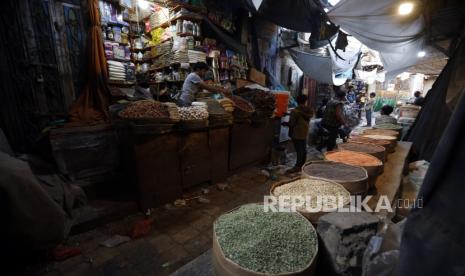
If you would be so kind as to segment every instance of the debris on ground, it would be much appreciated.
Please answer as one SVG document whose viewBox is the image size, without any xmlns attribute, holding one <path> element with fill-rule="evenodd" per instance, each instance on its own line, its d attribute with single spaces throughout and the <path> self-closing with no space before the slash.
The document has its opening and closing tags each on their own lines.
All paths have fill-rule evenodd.
<svg viewBox="0 0 465 276">
<path fill-rule="evenodd" d="M 58 245 L 53 251 L 53 259 L 56 261 L 63 261 L 72 257 L 82 254 L 81 250 L 80 248 L 72 247 L 67 247 L 63 245 Z"/>
<path fill-rule="evenodd" d="M 261 169 L 261 174 L 269 178 L 271 176 L 269 171 L 268 171 L 264 169 L 262 171 Z"/>
<path fill-rule="evenodd" d="M 199 197 L 198 200 L 199 203 L 210 203 L 210 200 L 207 198 L 203 197 Z"/>
<path fill-rule="evenodd" d="M 147 217 L 151 216 L 151 215 L 153 211 L 153 210 L 154 209 L 150 208 L 146 210 L 145 214 Z"/>
<path fill-rule="evenodd" d="M 145 236 L 150 232 L 152 224 L 153 224 L 153 219 L 146 219 L 139 221 L 135 222 L 130 232 L 130 235 L 131 239 L 136 239 Z"/>
<path fill-rule="evenodd" d="M 110 248 L 115 247 L 131 240 L 131 238 L 127 236 L 118 235 L 114 235 L 114 236 L 100 243 L 98 243 L 102 246 Z"/>
<path fill-rule="evenodd" d="M 202 188 L 201 190 L 202 194 L 207 194 L 211 191 L 207 188 Z"/>
<path fill-rule="evenodd" d="M 223 191 L 225 190 L 230 186 L 226 183 L 219 183 L 215 186 L 217 186 L 218 190 Z"/>
<path fill-rule="evenodd" d="M 167 210 L 172 210 L 176 208 L 172 205 L 173 204 L 168 203 L 164 205 L 164 208 Z"/>
<path fill-rule="evenodd" d="M 177 199 L 176 201 L 175 199 L 174 206 L 178 207 L 185 206 L 187 205 L 187 201 L 183 199 Z"/>
</svg>

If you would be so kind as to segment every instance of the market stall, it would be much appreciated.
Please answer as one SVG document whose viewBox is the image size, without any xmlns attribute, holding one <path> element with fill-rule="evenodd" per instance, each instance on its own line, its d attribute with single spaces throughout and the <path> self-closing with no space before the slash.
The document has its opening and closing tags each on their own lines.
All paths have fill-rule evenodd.
<svg viewBox="0 0 465 276">
<path fill-rule="evenodd" d="M 268 159 L 273 137 L 271 119 L 274 115 L 276 106 L 275 94 L 263 87 L 251 87 L 243 86 L 256 83 L 266 85 L 266 76 L 254 68 L 249 74 L 250 67 L 244 46 L 235 35 L 237 16 L 221 9 L 220 5 L 211 5 L 207 7 L 196 1 L 160 1 L 156 3 L 148 1 L 103 1 L 98 1 L 102 42 L 105 50 L 106 68 L 108 72 L 106 81 L 111 95 L 110 104 L 107 111 L 110 118 L 108 125 L 110 134 L 117 136 L 124 132 L 124 139 L 118 139 L 120 147 L 116 147 L 117 143 L 107 143 L 108 151 L 115 154 L 111 159 L 115 164 L 124 164 L 126 177 L 133 180 L 128 185 L 135 187 L 140 208 L 144 210 L 171 202 L 181 197 L 186 191 L 203 183 L 216 183 L 224 180 L 232 171 Z M 233 94 L 215 93 L 199 90 L 190 106 L 177 106 L 180 93 L 187 76 L 195 70 L 194 65 L 200 62 L 208 64 L 208 73 L 203 81 L 212 87 L 227 88 Z M 59 136 L 54 136 L 57 155 L 68 150 L 60 144 Z M 91 157 L 82 156 L 84 164 Z"/>
</svg>

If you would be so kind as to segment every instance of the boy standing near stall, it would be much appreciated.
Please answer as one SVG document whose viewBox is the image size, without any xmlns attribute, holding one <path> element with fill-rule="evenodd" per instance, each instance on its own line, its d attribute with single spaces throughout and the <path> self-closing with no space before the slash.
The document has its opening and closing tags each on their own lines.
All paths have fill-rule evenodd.
<svg viewBox="0 0 465 276">
<path fill-rule="evenodd" d="M 289 123 L 289 135 L 292 140 L 294 146 L 296 151 L 297 157 L 296 163 L 294 167 L 285 173 L 292 173 L 299 172 L 306 161 L 307 149 L 306 151 L 308 133 L 309 129 L 309 122 L 313 115 L 313 111 L 310 107 L 306 106 L 307 96 L 303 95 L 299 95 L 296 100 L 298 104 L 296 108 L 291 111 Z"/>
<path fill-rule="evenodd" d="M 365 127 L 371 127 L 372 125 L 372 120 L 373 106 L 374 108 L 376 94 L 372 92 L 373 93 L 370 93 L 369 97 L 366 102 L 365 105 L 365 110 L 367 123 Z"/>
</svg>

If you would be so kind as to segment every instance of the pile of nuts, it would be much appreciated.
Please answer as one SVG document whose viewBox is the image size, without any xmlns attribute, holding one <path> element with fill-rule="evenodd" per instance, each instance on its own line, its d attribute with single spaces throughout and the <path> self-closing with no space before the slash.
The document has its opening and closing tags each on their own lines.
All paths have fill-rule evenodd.
<svg viewBox="0 0 465 276">
<path fill-rule="evenodd" d="M 209 116 L 209 114 L 206 108 L 198 106 L 192 106 L 190 107 L 180 107 L 179 110 L 181 121 L 206 120 L 207 120 Z"/>
<path fill-rule="evenodd" d="M 156 101 L 146 100 L 138 101 L 133 103 L 119 113 L 119 116 L 123 118 L 134 119 L 142 119 L 169 118 L 170 115 L 166 107 L 161 103 Z"/>
</svg>

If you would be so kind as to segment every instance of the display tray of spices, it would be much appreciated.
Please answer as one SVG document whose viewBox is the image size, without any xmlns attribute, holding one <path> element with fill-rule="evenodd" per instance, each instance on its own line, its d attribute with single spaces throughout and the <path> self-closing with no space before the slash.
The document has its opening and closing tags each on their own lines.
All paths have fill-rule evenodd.
<svg viewBox="0 0 465 276">
<path fill-rule="evenodd" d="M 263 204 L 246 204 L 222 215 L 214 222 L 213 233 L 213 265 L 216 275 L 226 276 L 285 275 L 313 275 L 316 263 L 316 259 L 318 252 L 318 240 L 315 228 L 300 214 L 296 212 L 265 212 Z"/>
<path fill-rule="evenodd" d="M 368 154 L 357 152 L 343 150 L 345 151 L 330 151 L 325 154 L 325 158 L 330 161 L 344 163 L 350 165 L 364 167 L 367 171 L 369 179 L 369 188 L 374 188 L 378 175 L 382 173 L 384 168 L 383 163 L 380 159 Z"/>
<path fill-rule="evenodd" d="M 365 194 L 368 188 L 368 176 L 367 171 L 363 167 L 355 166 L 350 165 L 342 163 L 329 161 L 312 161 L 305 164 L 302 168 L 302 173 L 304 176 L 321 178 L 330 180 L 340 184 L 346 189 L 353 195 L 361 195 Z"/>
<path fill-rule="evenodd" d="M 367 129 L 363 131 L 364 136 L 365 135 L 380 135 L 393 136 L 398 138 L 398 139 L 400 138 L 400 134 L 398 131 L 385 129 Z"/>
<path fill-rule="evenodd" d="M 358 135 L 351 135 L 351 136 L 348 141 L 351 142 L 359 143 L 372 144 L 381 146 L 385 148 L 387 153 L 391 153 L 395 151 L 395 147 L 393 146 L 391 142 L 384 140 L 380 140 L 372 139 Z"/>
<path fill-rule="evenodd" d="M 383 162 L 387 161 L 386 160 L 386 148 L 377 145 L 371 144 L 362 143 L 350 142 L 346 142 L 348 143 L 343 143 L 338 145 L 338 149 L 341 150 L 346 150 L 365 153 L 369 154 L 379 159 Z"/>
<path fill-rule="evenodd" d="M 245 120 L 250 118 L 255 111 L 255 109 L 253 105 L 249 102 L 241 97 L 237 96 L 234 96 L 230 99 L 233 101 L 234 105 L 234 109 L 233 113 L 234 119 L 239 120 Z"/>
<path fill-rule="evenodd" d="M 150 100 L 143 100 L 132 103 L 118 113 L 119 117 L 130 120 L 139 124 L 169 123 L 171 123 L 170 114 L 167 107 L 161 103 L 156 101 Z"/>
<path fill-rule="evenodd" d="M 265 91 L 258 89 L 241 88 L 243 89 L 238 89 L 238 94 L 243 98 L 247 100 L 252 103 L 258 113 L 262 116 L 266 118 L 270 118 L 273 114 L 276 107 L 276 98 L 274 94 L 268 91 Z"/>
<path fill-rule="evenodd" d="M 281 196 L 287 196 L 310 197 L 310 202 L 306 202 L 302 208 L 296 210 L 306 217 L 314 224 L 316 224 L 321 216 L 329 212 L 335 211 L 340 208 L 350 203 L 350 192 L 344 188 L 341 184 L 335 182 L 327 179 L 312 177 L 306 177 L 299 177 L 274 184 L 271 189 L 270 194 L 278 198 Z M 314 210 L 321 206 L 325 210 L 313 211 L 308 210 L 309 207 Z M 317 201 L 318 197 L 325 198 L 320 204 Z M 334 196 L 336 201 L 332 200 L 331 196 Z"/>
</svg>

